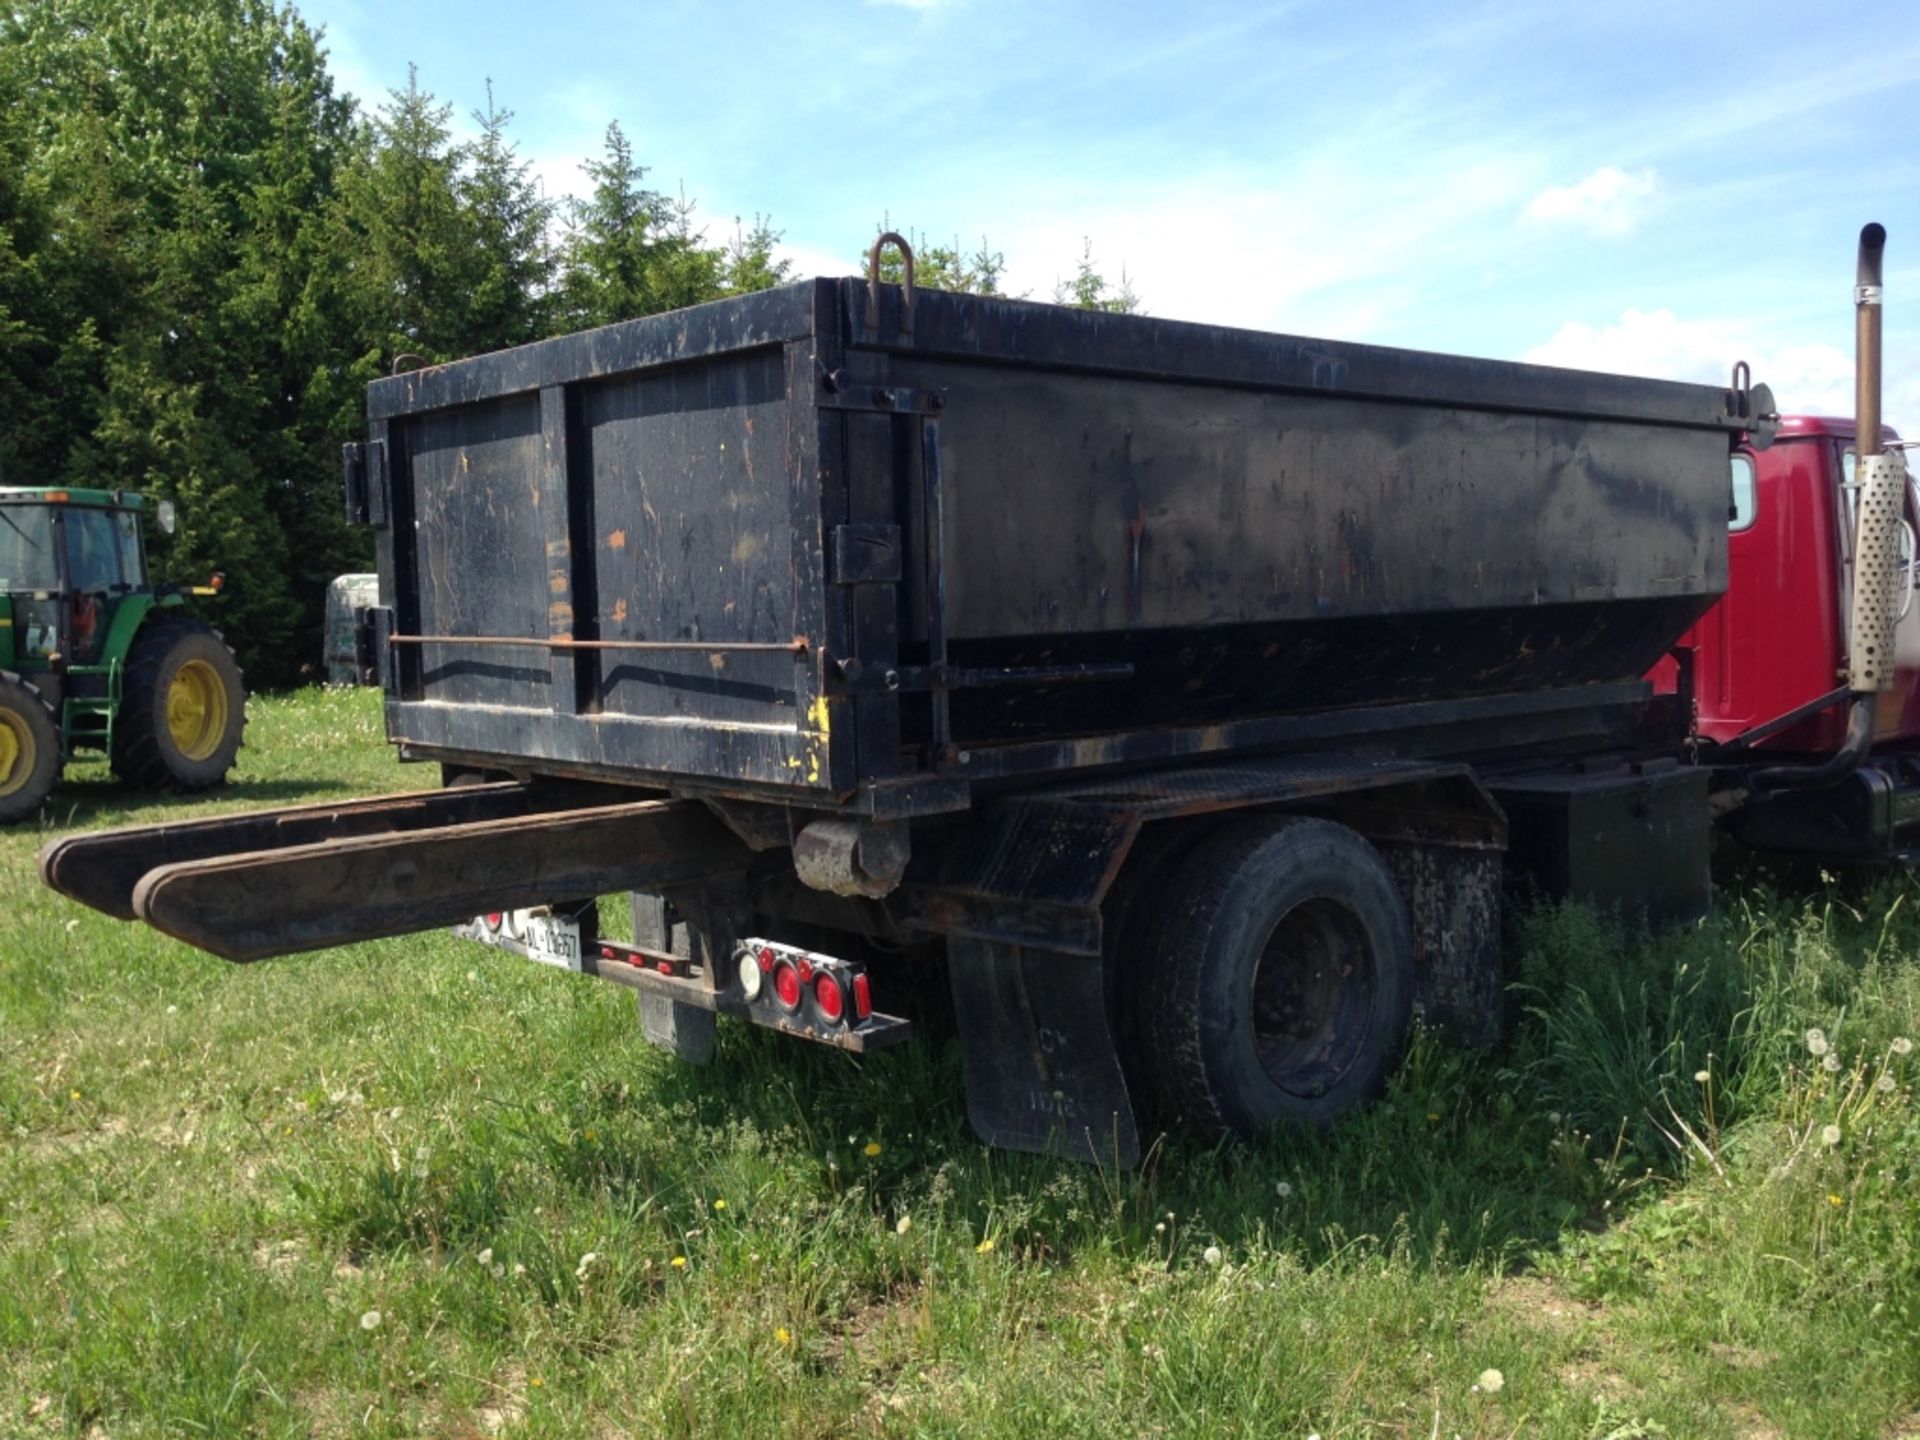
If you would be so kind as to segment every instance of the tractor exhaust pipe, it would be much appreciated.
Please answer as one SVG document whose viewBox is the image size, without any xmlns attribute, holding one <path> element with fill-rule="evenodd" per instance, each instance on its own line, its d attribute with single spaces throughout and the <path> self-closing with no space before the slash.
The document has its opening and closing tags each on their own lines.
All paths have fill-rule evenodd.
<svg viewBox="0 0 1920 1440">
<path fill-rule="evenodd" d="M 1856 326 L 1856 493 L 1852 599 L 1848 635 L 1848 687 L 1852 694 L 1845 742 L 1832 756 L 1816 765 L 1768 768 L 1751 777 L 1756 790 L 1821 787 L 1842 780 L 1856 769 L 1872 747 L 1877 694 L 1891 688 L 1894 678 L 1894 631 L 1899 612 L 1899 536 L 1904 510 L 1905 481 L 1903 452 L 1880 444 L 1882 368 L 1882 264 L 1886 233 L 1882 224 L 1868 223 L 1860 233 L 1854 291 Z"/>
</svg>

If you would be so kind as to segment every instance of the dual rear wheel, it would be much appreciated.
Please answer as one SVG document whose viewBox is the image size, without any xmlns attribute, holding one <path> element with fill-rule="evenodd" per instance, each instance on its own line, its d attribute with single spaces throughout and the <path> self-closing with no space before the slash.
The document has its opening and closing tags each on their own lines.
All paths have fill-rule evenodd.
<svg viewBox="0 0 1920 1440">
<path fill-rule="evenodd" d="M 1398 885 L 1380 853 L 1355 831 L 1323 819 L 1270 816 L 1234 823 L 1198 842 L 1143 894 L 1123 985 L 1142 1078 L 1159 1109 L 1207 1134 L 1254 1135 L 1281 1125 L 1324 1126 L 1378 1095 L 1402 1053 L 1410 1023 L 1414 986 L 1412 925 Z"/>
</svg>

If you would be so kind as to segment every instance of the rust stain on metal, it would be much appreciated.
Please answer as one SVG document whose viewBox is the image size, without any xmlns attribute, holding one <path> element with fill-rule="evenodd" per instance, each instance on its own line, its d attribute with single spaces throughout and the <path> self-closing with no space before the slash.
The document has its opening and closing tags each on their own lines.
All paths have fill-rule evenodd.
<svg viewBox="0 0 1920 1440">
<path fill-rule="evenodd" d="M 628 613 L 626 599 L 623 597 L 616 599 L 613 610 L 613 618 L 616 624 L 625 622 Z"/>
<path fill-rule="evenodd" d="M 626 532 L 621 529 L 616 529 L 609 535 L 608 540 L 609 547 L 614 550 L 621 550 L 625 548 L 627 539 Z"/>
</svg>

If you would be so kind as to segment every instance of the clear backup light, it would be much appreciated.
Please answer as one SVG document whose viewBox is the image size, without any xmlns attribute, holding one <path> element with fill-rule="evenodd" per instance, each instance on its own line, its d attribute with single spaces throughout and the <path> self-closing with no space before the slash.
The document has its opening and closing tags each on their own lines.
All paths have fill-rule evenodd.
<svg viewBox="0 0 1920 1440">
<path fill-rule="evenodd" d="M 738 961 L 737 974 L 744 998 L 750 1002 L 758 998 L 762 989 L 764 978 L 756 958 L 750 954 L 743 954 Z"/>
<path fill-rule="evenodd" d="M 752 951 L 744 950 L 740 953 L 737 965 L 738 979 L 745 999 L 750 1002 L 758 999 L 764 986 L 765 977 L 760 958 Z"/>
</svg>

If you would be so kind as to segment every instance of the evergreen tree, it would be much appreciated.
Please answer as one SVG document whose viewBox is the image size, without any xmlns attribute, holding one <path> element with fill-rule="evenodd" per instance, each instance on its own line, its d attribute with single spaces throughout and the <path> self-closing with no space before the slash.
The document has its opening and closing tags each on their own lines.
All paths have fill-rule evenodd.
<svg viewBox="0 0 1920 1440">
<path fill-rule="evenodd" d="M 0 136 L 7 177 L 0 189 L 7 234 L 0 274 L 9 323 L 0 328 L 0 387 L 11 401 L 5 460 L 13 477 L 137 488 L 181 499 L 182 533 L 155 548 L 161 574 L 198 579 L 216 564 L 234 577 L 218 616 L 262 679 L 292 679 L 309 648 L 302 633 L 303 562 L 333 563 L 350 553 L 337 521 L 337 441 L 309 422 L 308 384 L 340 354 L 343 331 L 310 284 L 312 267 L 327 251 L 317 229 L 332 187 L 332 168 L 351 130 L 349 107 L 334 97 L 315 36 L 295 16 L 261 0 L 153 0 L 137 8 L 107 0 L 51 0 L 0 16 L 0 82 L 12 90 Z M 324 492 L 330 501 L 315 520 L 313 499 Z"/>
<path fill-rule="evenodd" d="M 603 155 L 582 167 L 594 186 L 588 198 L 571 204 L 561 262 L 559 317 L 564 329 L 588 328 L 700 303 L 743 289 L 760 288 L 786 272 L 770 256 L 778 235 L 760 220 L 738 251 L 709 246 L 693 219 L 695 205 L 683 194 L 673 198 L 645 186 L 647 168 L 639 164 L 618 122 L 608 126 Z"/>
<path fill-rule="evenodd" d="M 1140 304 L 1123 267 L 1118 288 L 1112 290 L 1095 265 L 1091 240 L 1086 238 L 1074 278 L 1056 283 L 1053 303 L 1079 308 L 1114 313 L 1134 313 L 1140 309 Z"/>
<path fill-rule="evenodd" d="M 416 67 L 409 66 L 407 88 L 389 92 L 389 99 L 362 131 L 354 160 L 342 175 L 334 245 L 341 256 L 351 256 L 352 295 L 362 329 L 390 364 L 406 353 L 434 363 L 469 353 L 475 288 L 484 266 L 474 244 L 474 228 L 463 205 L 465 149 L 452 143 L 448 126 L 451 108 L 420 87 Z"/>
<path fill-rule="evenodd" d="M 766 217 L 756 215 L 752 229 L 744 228 L 737 217 L 734 239 L 727 245 L 722 261 L 720 274 L 723 291 L 728 294 L 742 294 L 774 287 L 792 280 L 792 261 L 775 257 L 774 250 L 782 237 Z"/>
<path fill-rule="evenodd" d="M 529 168 L 506 137 L 512 113 L 497 106 L 491 80 L 486 82 L 486 108 L 472 113 L 481 133 L 470 154 L 470 172 L 464 175 L 457 193 L 472 229 L 477 270 L 469 296 L 463 349 L 469 353 L 521 344 L 548 334 L 556 260 L 548 236 L 555 209 L 529 177 Z"/>
</svg>

